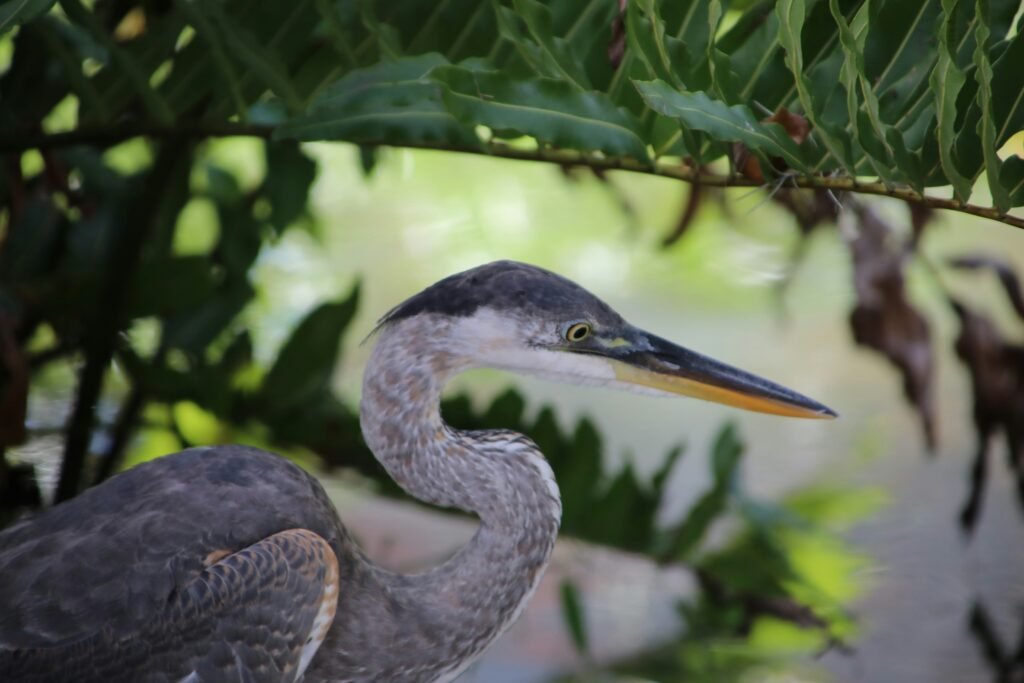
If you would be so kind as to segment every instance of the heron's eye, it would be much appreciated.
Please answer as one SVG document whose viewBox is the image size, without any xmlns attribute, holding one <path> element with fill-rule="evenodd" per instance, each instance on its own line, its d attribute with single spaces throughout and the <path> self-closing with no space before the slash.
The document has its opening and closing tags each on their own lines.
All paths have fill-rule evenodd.
<svg viewBox="0 0 1024 683">
<path fill-rule="evenodd" d="M 580 322 L 572 325 L 566 330 L 565 336 L 568 341 L 573 342 L 578 342 L 583 340 L 590 334 L 591 328 L 589 324 Z"/>
</svg>

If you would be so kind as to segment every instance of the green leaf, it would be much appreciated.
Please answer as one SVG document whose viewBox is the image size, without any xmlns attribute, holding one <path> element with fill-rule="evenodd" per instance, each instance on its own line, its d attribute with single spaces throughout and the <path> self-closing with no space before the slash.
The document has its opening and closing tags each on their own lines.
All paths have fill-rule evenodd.
<svg viewBox="0 0 1024 683">
<path fill-rule="evenodd" d="M 579 654 L 586 655 L 589 651 L 589 639 L 582 607 L 581 600 L 576 584 L 567 578 L 560 584 L 560 595 L 563 617 L 572 639 L 574 647 Z"/>
<path fill-rule="evenodd" d="M 495 398 L 482 418 L 482 421 L 487 428 L 495 428 L 514 429 L 521 423 L 525 407 L 525 401 L 521 394 L 513 389 L 509 389 Z"/>
<path fill-rule="evenodd" d="M 727 423 L 720 431 L 713 445 L 710 459 L 713 479 L 712 487 L 698 499 L 688 513 L 672 532 L 662 556 L 664 559 L 686 560 L 691 558 L 713 523 L 727 510 L 732 496 L 737 493 L 737 473 L 744 447 L 733 424 Z"/>
<path fill-rule="evenodd" d="M 997 135 L 992 108 L 993 93 L 991 87 L 993 76 L 992 66 L 988 56 L 990 32 L 989 23 L 989 4 L 987 0 L 976 0 L 975 7 L 976 20 L 975 31 L 976 46 L 974 54 L 975 78 L 978 86 L 977 99 L 980 110 L 977 131 L 981 139 L 984 162 L 990 190 L 994 204 L 1000 211 L 1005 212 L 1012 206 L 1011 197 L 1002 184 L 1000 174 L 1001 162 L 997 153 Z"/>
<path fill-rule="evenodd" d="M 574 533 L 587 527 L 592 505 L 602 478 L 602 439 L 591 421 L 582 418 L 578 423 L 568 448 L 568 454 L 564 461 L 563 471 L 558 473 L 564 507 L 562 528 L 569 533 Z"/>
<path fill-rule="evenodd" d="M 786 53 L 786 63 L 793 77 L 798 96 L 806 117 L 812 124 L 813 134 L 819 138 L 826 149 L 850 175 L 856 175 L 855 170 L 856 165 L 851 146 L 844 131 L 839 129 L 825 116 L 823 103 L 819 101 L 821 91 L 815 88 L 805 68 L 802 43 L 802 33 L 807 15 L 807 0 L 779 0 L 776 9 L 780 25 L 779 40 Z"/>
<path fill-rule="evenodd" d="M 734 424 L 730 422 L 723 426 L 716 438 L 712 451 L 712 471 L 716 488 L 731 491 L 736 487 L 736 474 L 745 446 L 739 437 L 737 429 Z"/>
<path fill-rule="evenodd" d="M 665 486 L 668 480 L 685 451 L 684 447 L 682 445 L 672 448 L 663 460 L 661 465 L 652 478 L 651 484 L 652 490 L 656 498 L 660 501 L 664 494 L 665 490 Z"/>
<path fill-rule="evenodd" d="M 953 152 L 955 143 L 957 110 L 957 98 L 967 78 L 956 64 L 953 46 L 956 38 L 953 34 L 953 18 L 959 0 L 942 0 L 943 17 L 938 36 L 938 61 L 929 80 L 935 99 L 937 121 L 938 151 L 942 168 L 948 180 L 952 183 L 956 196 L 962 201 L 966 201 L 971 193 L 971 180 L 960 172 Z"/>
<path fill-rule="evenodd" d="M 265 378 L 260 391 L 263 403 L 273 412 L 280 412 L 329 386 L 337 360 L 341 338 L 356 312 L 360 288 L 356 286 L 346 300 L 319 305 L 299 323 L 283 346 Z"/>
<path fill-rule="evenodd" d="M 226 13 L 218 2 L 203 2 L 202 5 L 208 12 L 209 17 L 224 39 L 224 43 L 234 56 L 248 69 L 248 73 L 256 76 L 282 100 L 283 100 L 291 111 L 300 111 L 303 105 L 302 99 L 295 88 L 287 68 L 275 50 L 270 46 L 262 44 L 244 25 L 236 21 Z"/>
<path fill-rule="evenodd" d="M 447 60 L 439 54 L 427 54 L 354 71 L 326 88 L 314 99 L 305 115 L 292 119 L 277 129 L 274 134 L 275 139 L 320 140 L 336 139 L 368 144 L 404 144 L 426 146 L 451 146 L 459 148 L 478 148 L 480 143 L 473 129 L 463 125 L 447 111 L 441 97 L 441 87 L 426 77 L 436 68 L 447 64 Z"/>
<path fill-rule="evenodd" d="M 310 188 L 316 176 L 317 167 L 316 162 L 306 155 L 296 143 L 285 141 L 266 141 L 265 148 L 267 174 L 265 181 L 266 194 L 271 204 L 270 222 L 279 235 L 306 211 Z"/>
<path fill-rule="evenodd" d="M 234 65 L 228 55 L 228 49 L 222 39 L 222 32 L 215 24 L 217 19 L 210 7 L 216 4 L 197 0 L 176 0 L 175 5 L 185 15 L 200 37 L 208 43 L 210 56 L 235 106 L 235 112 L 244 122 L 247 108 L 240 81 Z"/>
<path fill-rule="evenodd" d="M 553 35 L 551 13 L 547 7 L 536 0 L 513 0 L 514 8 L 525 24 L 531 36 L 544 56 L 545 62 L 550 65 L 559 77 L 584 89 L 592 88 L 589 80 L 565 42 Z"/>
<path fill-rule="evenodd" d="M 1020 206 L 1024 205 L 1024 158 L 1015 156 L 1009 158 L 1004 161 L 1000 172 L 1000 182 L 1009 195 L 1013 206 Z"/>
<path fill-rule="evenodd" d="M 71 21 L 85 29 L 92 39 L 102 46 L 109 54 L 113 63 L 125 78 L 144 105 L 149 115 L 157 122 L 168 125 L 174 121 L 174 113 L 168 103 L 149 83 L 149 76 L 123 47 L 119 45 L 93 12 L 82 5 L 80 0 L 61 0 L 61 6 Z"/>
<path fill-rule="evenodd" d="M 254 297 L 255 292 L 250 284 L 243 279 L 232 279 L 227 282 L 212 296 L 200 306 L 193 310 L 170 317 L 164 324 L 164 343 L 171 348 L 177 348 L 194 355 L 198 355 L 223 332 Z"/>
<path fill-rule="evenodd" d="M 808 165 L 799 146 L 791 139 L 780 125 L 773 123 L 762 123 L 756 120 L 749 108 L 743 105 L 728 106 L 724 103 L 710 98 L 703 92 L 692 93 L 676 91 L 663 81 L 634 82 L 646 103 L 659 114 L 675 118 L 688 127 L 709 133 L 715 140 L 723 142 L 741 142 L 752 150 L 771 156 L 781 157 L 789 167 L 800 170 L 806 170 Z"/>
<path fill-rule="evenodd" d="M 466 125 L 485 125 L 502 137 L 532 136 L 542 145 L 582 151 L 599 151 L 607 155 L 631 157 L 643 161 L 649 161 L 649 156 L 634 119 L 629 114 L 618 109 L 601 93 L 583 92 L 567 82 L 541 78 L 518 79 L 499 72 L 469 70 L 461 67 L 437 67 L 430 75 L 433 80 L 445 86 L 443 97 L 448 110 Z"/>
<path fill-rule="evenodd" d="M 186 256 L 182 257 L 168 257 L 143 263 L 132 287 L 128 310 L 131 317 L 159 316 L 166 317 L 186 311 L 194 310 L 207 301 L 214 291 L 215 284 L 209 259 L 204 256 Z"/>
<path fill-rule="evenodd" d="M 54 4 L 56 0 L 8 0 L 0 5 L 0 34 L 5 32 L 19 25 L 30 21 L 46 12 Z"/>
<path fill-rule="evenodd" d="M 658 14 L 656 0 L 643 0 L 639 2 L 628 2 L 626 10 L 626 32 L 628 49 L 638 55 L 646 66 L 653 77 L 670 83 L 676 87 L 682 87 L 681 75 L 689 71 L 691 59 L 683 42 L 666 35 L 664 23 Z"/>
<path fill-rule="evenodd" d="M 840 44 L 844 55 L 842 81 L 847 93 L 847 110 L 853 133 L 860 147 L 867 153 L 870 164 L 880 178 L 889 183 L 904 180 L 899 168 L 893 168 L 893 154 L 888 142 L 889 128 L 880 121 L 878 99 L 865 73 L 863 53 L 863 38 L 866 31 L 867 5 L 862 6 L 854 21 L 858 24 L 858 31 L 854 30 L 847 21 L 837 0 L 829 0 L 830 9 L 839 31 Z M 895 129 L 893 134 L 900 135 Z"/>
</svg>

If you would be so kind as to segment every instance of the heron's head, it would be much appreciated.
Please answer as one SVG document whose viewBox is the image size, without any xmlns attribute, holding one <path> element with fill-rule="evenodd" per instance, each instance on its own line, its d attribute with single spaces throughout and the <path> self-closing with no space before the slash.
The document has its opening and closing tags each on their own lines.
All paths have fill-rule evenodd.
<svg viewBox="0 0 1024 683">
<path fill-rule="evenodd" d="M 500 260 L 443 279 L 393 309 L 380 322 L 385 327 L 400 327 L 403 321 L 424 316 L 445 322 L 443 339 L 436 339 L 466 366 L 498 368 L 571 383 L 610 386 L 663 395 L 685 395 L 767 413 L 798 417 L 827 418 L 836 416 L 828 407 L 772 382 L 691 351 L 627 323 L 618 313 L 591 293 L 566 278 L 534 266 Z"/>
</svg>

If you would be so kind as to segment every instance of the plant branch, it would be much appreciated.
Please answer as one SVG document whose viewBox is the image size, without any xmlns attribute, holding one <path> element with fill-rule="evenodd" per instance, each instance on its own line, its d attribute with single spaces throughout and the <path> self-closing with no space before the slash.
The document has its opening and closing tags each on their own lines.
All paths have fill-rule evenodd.
<svg viewBox="0 0 1024 683">
<path fill-rule="evenodd" d="M 85 362 L 81 372 L 75 404 L 68 424 L 65 448 L 55 502 L 71 499 L 79 490 L 83 481 L 83 471 L 93 430 L 96 406 L 101 394 L 105 375 L 113 356 L 123 311 L 130 291 L 129 284 L 137 271 L 141 253 L 147 236 L 156 220 L 161 197 L 172 175 L 179 169 L 180 161 L 188 156 L 189 146 L 171 136 L 163 143 L 151 169 L 140 185 L 138 194 L 124 218 L 126 227 L 108 255 L 109 275 L 103 283 L 97 305 L 83 341 Z"/>
<path fill-rule="evenodd" d="M 172 126 L 142 121 L 128 122 L 113 126 L 84 127 L 69 131 L 50 134 L 32 132 L 0 137 L 0 154 L 23 152 L 32 149 L 50 149 L 83 145 L 112 146 L 129 139 L 141 136 L 157 139 L 225 137 L 242 136 L 269 139 L 275 130 L 273 125 L 229 122 L 197 121 L 176 121 Z M 666 177 L 711 187 L 758 187 L 764 184 L 742 176 L 709 173 L 684 164 L 646 163 L 631 159 L 588 156 L 572 151 L 541 149 L 521 149 L 498 143 L 494 143 L 477 148 L 430 145 L 401 145 L 407 147 L 452 152 L 480 154 L 509 159 L 583 166 L 598 170 L 621 170 Z M 819 189 L 889 197 L 929 207 L 972 215 L 1024 229 L 1024 217 L 1001 212 L 996 208 L 967 203 L 956 200 L 921 194 L 907 186 L 887 185 L 882 182 L 864 182 L 852 177 L 794 175 L 787 181 L 794 186 L 807 189 Z M 370 146 L 391 146 L 387 140 L 360 142 Z"/>
</svg>

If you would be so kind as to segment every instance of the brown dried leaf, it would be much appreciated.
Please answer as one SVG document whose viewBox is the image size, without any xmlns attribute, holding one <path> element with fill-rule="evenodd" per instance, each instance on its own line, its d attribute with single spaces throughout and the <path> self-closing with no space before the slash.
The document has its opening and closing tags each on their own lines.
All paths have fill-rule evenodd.
<svg viewBox="0 0 1024 683">
<path fill-rule="evenodd" d="M 624 56 L 626 47 L 626 40 L 625 17 L 628 0 L 618 0 L 619 10 L 612 23 L 612 35 L 609 43 L 607 52 L 609 61 L 613 70 L 618 69 Z"/>
<path fill-rule="evenodd" d="M 972 468 L 969 494 L 961 512 L 960 523 L 967 532 L 973 530 L 979 516 L 987 478 L 991 444 L 1000 431 L 1006 435 L 1010 468 L 1015 473 L 1020 500 L 1024 504 L 1024 347 L 1007 341 L 988 317 L 970 308 L 960 301 L 951 298 L 950 302 L 960 322 L 960 331 L 956 341 L 956 354 L 968 369 L 972 386 L 973 414 L 977 438 L 977 448 Z M 1016 310 L 1024 317 L 1024 304 L 1018 278 L 1010 266 L 997 258 L 975 255 L 954 258 L 950 262 L 954 267 L 968 270 L 991 269 L 997 274 Z"/>
<path fill-rule="evenodd" d="M 759 161 L 744 144 L 736 142 L 732 146 L 732 158 L 733 168 L 741 175 L 759 184 L 765 183 L 765 179 Z"/>
<path fill-rule="evenodd" d="M 805 117 L 791 112 L 784 107 L 779 107 L 775 113 L 762 120 L 768 123 L 778 123 L 797 144 L 802 144 L 808 137 L 810 130 L 810 125 Z M 758 183 L 764 183 L 764 174 L 759 161 L 743 143 L 733 143 L 732 158 L 734 169 L 743 176 Z M 781 158 L 774 157 L 770 159 L 772 167 L 778 172 L 786 171 L 787 166 Z"/>
<path fill-rule="evenodd" d="M 935 211 L 927 205 L 915 202 L 908 202 L 911 223 L 912 235 L 912 246 L 916 247 L 925 229 L 935 216 Z"/>
<path fill-rule="evenodd" d="M 675 225 L 670 233 L 666 235 L 662 242 L 662 247 L 668 247 L 676 243 L 687 231 L 697 214 L 704 197 L 706 190 L 699 182 L 691 183 L 689 192 L 681 214 Z"/>
<path fill-rule="evenodd" d="M 764 120 L 765 122 L 776 123 L 782 126 L 792 140 L 801 145 L 809 136 L 810 128 L 810 124 L 806 118 L 798 114 L 792 113 L 784 107 L 779 107 L 774 114 Z"/>
<path fill-rule="evenodd" d="M 14 329 L 14 322 L 9 315 L 0 313 L 0 449 L 22 443 L 25 438 L 25 426 L 29 380 L 29 365 L 26 357 L 15 336 Z"/>
<path fill-rule="evenodd" d="M 1024 319 L 1024 291 L 1016 274 L 1008 263 L 995 257 L 976 254 L 950 259 L 949 264 L 956 268 L 967 270 L 989 269 L 995 272 L 1001 283 L 1014 309 L 1023 321 Z"/>
<path fill-rule="evenodd" d="M 902 268 L 908 249 L 908 244 L 891 244 L 892 230 L 866 205 L 857 203 L 854 207 L 858 220 L 859 234 L 850 243 L 854 269 L 854 285 L 857 301 L 849 319 L 855 341 L 885 355 L 899 370 L 902 375 L 905 395 L 920 417 L 928 449 L 933 450 L 937 441 L 934 399 L 934 354 L 927 320 L 906 298 Z"/>
<path fill-rule="evenodd" d="M 806 237 L 820 224 L 835 223 L 839 214 L 839 204 L 827 189 L 814 189 L 810 190 L 789 188 L 781 188 L 772 195 L 772 200 L 782 206 L 794 216 L 802 235 Z"/>
</svg>

